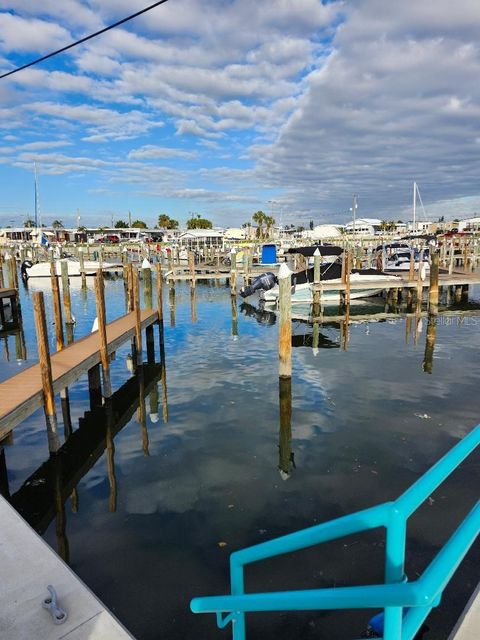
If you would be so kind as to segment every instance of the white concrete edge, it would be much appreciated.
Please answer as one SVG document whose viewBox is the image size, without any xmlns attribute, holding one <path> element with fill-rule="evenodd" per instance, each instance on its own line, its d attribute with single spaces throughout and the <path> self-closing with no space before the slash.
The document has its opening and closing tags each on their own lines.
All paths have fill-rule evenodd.
<svg viewBox="0 0 480 640">
<path fill-rule="evenodd" d="M 63 559 L 55 553 L 55 552 L 48 544 L 26 521 L 0 493 L 0 509 L 10 510 L 12 518 L 17 520 L 22 526 L 29 530 L 29 533 L 44 547 L 46 555 L 50 556 L 53 562 L 58 563 L 87 594 L 91 596 L 103 612 L 110 616 L 113 621 L 119 627 L 118 631 L 123 633 L 125 638 L 135 640 L 134 636 L 129 632 L 121 622 L 105 605 L 95 594 L 79 577 Z M 77 629 L 77 627 L 68 632 L 65 637 Z M 95 613 L 93 618 L 97 617 L 102 611 Z M 90 621 L 85 619 L 82 624 Z M 62 630 L 61 626 L 55 630 Z M 61 594 L 59 598 L 61 605 Z M 46 591 L 45 595 L 49 595 Z"/>
<path fill-rule="evenodd" d="M 448 640 L 460 640 L 470 638 L 471 640 L 480 637 L 480 583 L 479 583 L 467 603 L 451 633 L 448 637 Z M 466 625 L 472 624 L 476 629 L 477 636 L 470 635 L 463 635 L 463 630 Z M 475 615 L 477 618 L 477 624 L 471 620 Z M 467 634 L 469 633 L 468 629 L 464 631 Z"/>
</svg>

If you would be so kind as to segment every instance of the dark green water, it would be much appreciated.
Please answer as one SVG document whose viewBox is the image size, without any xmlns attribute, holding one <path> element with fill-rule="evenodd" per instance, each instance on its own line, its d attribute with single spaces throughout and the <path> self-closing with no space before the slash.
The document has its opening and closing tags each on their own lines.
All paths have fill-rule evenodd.
<svg viewBox="0 0 480 640">
<path fill-rule="evenodd" d="M 228 592 L 228 557 L 234 550 L 395 498 L 480 421 L 479 382 L 480 317 L 438 319 L 434 350 L 425 356 L 427 318 L 419 328 L 403 319 L 350 324 L 346 351 L 344 328 L 334 323 L 321 326 L 318 352 L 312 349 L 312 326 L 294 321 L 291 440 L 287 429 L 280 430 L 277 352 L 278 326 L 274 316 L 237 302 L 237 321 L 233 320 L 230 296 L 226 287 L 198 282 L 194 323 L 188 286 L 176 287 L 174 322 L 165 290 L 165 333 L 167 422 L 159 367 L 146 367 L 142 380 L 132 377 L 125 364 L 131 346 L 120 348 L 112 365 L 112 383 L 116 393 L 111 415 L 101 409 L 78 423 L 89 408 L 86 376 L 69 389 L 74 435 L 56 465 L 49 462 L 43 415 L 40 410 L 15 430 L 14 444 L 4 449 L 11 501 L 54 548 L 60 550 L 75 571 L 139 640 L 227 638 L 230 630 L 218 631 L 213 615 L 191 615 L 188 603 L 193 596 Z M 273 590 L 371 583 L 383 580 L 384 532 L 376 531 L 254 565 L 246 573 L 247 590 Z M 479 455 L 468 459 L 408 523 L 407 575 L 417 578 L 478 498 Z M 249 639 L 360 638 L 372 611 L 253 614 L 246 619 Z M 445 640 L 479 578 L 479 544 L 470 551 L 428 622 L 427 640 Z M 89 332 L 95 316 L 93 285 L 84 296 L 73 279 L 73 311 L 76 318 L 75 339 Z M 37 358 L 30 294 L 40 287 L 30 280 L 29 292 L 21 292 L 28 364 Z M 107 314 L 111 320 L 124 312 L 123 282 L 106 280 Z M 26 363 L 17 362 L 15 337 L 11 335 L 0 359 L 0 379 L 6 379 Z M 106 435 L 116 433 L 113 446 L 105 453 Z M 65 498 L 64 510 L 55 505 L 55 495 Z"/>
</svg>

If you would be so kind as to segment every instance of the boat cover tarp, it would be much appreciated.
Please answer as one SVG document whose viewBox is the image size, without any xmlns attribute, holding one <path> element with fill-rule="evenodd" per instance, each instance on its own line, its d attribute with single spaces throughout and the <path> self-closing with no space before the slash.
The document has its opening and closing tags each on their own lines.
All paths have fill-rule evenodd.
<svg viewBox="0 0 480 640">
<path fill-rule="evenodd" d="M 320 270 L 321 280 L 332 280 L 341 278 L 341 263 L 331 263 L 329 264 L 320 265 Z M 292 274 L 291 278 L 292 280 L 292 285 L 298 284 L 299 285 L 308 282 L 314 283 L 314 269 L 313 267 L 306 270 Z M 392 277 L 380 270 L 369 268 L 371 269 L 352 269 L 351 273 L 362 275 L 377 276 L 381 276 Z"/>
<path fill-rule="evenodd" d="M 317 248 L 322 256 L 333 255 L 341 255 L 343 252 L 343 248 L 338 246 L 325 244 L 326 245 L 315 245 L 303 247 L 289 248 L 286 253 L 293 254 L 300 254 L 306 257 L 313 257 L 315 250 L 316 252 Z"/>
</svg>

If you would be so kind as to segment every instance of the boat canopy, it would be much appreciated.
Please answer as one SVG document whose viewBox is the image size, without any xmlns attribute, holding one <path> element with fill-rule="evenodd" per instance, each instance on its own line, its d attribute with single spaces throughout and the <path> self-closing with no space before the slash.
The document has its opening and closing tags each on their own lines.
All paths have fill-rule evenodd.
<svg viewBox="0 0 480 640">
<path fill-rule="evenodd" d="M 286 253 L 293 254 L 300 254 L 306 257 L 313 257 L 317 248 L 322 256 L 333 255 L 341 255 L 344 250 L 342 247 L 326 244 L 321 245 L 314 245 L 302 247 L 296 247 L 288 249 Z"/>
</svg>

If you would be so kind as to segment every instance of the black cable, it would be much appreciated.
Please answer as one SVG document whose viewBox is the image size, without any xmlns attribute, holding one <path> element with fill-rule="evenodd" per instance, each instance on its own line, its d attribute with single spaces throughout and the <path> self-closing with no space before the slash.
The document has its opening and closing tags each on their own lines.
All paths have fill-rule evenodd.
<svg viewBox="0 0 480 640">
<path fill-rule="evenodd" d="M 106 32 L 149 11 L 158 6 L 167 2 L 169 0 L 159 0 L 153 4 L 119 21 L 81 39 L 55 51 L 15 69 L 1 75 L 0 78 L 1 79 L 16 73 L 26 68 L 30 67 L 67 50 L 72 48 Z"/>
</svg>

